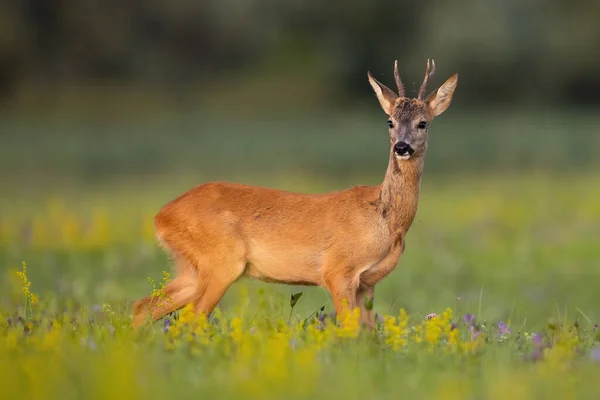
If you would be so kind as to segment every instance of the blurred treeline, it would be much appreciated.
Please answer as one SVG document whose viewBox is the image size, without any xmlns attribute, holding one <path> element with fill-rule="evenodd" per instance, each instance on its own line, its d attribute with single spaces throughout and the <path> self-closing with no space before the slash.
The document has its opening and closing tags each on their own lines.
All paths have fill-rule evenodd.
<svg viewBox="0 0 600 400">
<path fill-rule="evenodd" d="M 538 170 L 560 172 L 598 166 L 600 121 L 595 111 L 600 103 L 600 1 L 518 0 L 460 0 L 444 2 L 374 0 L 318 1 L 228 0 L 0 0 L 0 177 L 5 195 L 13 194 L 7 186 L 31 188 L 43 183 L 51 186 L 70 179 L 82 183 L 113 182 L 116 178 L 147 177 L 153 186 L 158 175 L 174 179 L 187 174 L 192 182 L 215 179 L 238 179 L 267 184 L 266 176 L 332 177 L 356 182 L 359 175 L 377 183 L 386 167 L 389 146 L 386 119 L 366 79 L 367 70 L 394 89 L 393 62 L 397 58 L 408 95 L 415 95 L 422 81 L 427 58 L 435 58 L 438 71 L 429 88 L 433 90 L 455 71 L 460 72 L 459 85 L 451 109 L 431 132 L 427 174 Z"/>
<path fill-rule="evenodd" d="M 341 105 L 373 100 L 365 76 L 368 69 L 391 86 L 393 60 L 398 57 L 408 93 L 418 90 L 427 57 L 435 57 L 438 65 L 437 85 L 454 71 L 460 71 L 460 95 L 462 104 L 501 106 L 518 103 L 571 106 L 600 104 L 600 76 L 600 2 L 585 0 L 461 0 L 446 2 L 372 0 L 319 1 L 229 0 L 2 0 L 0 11 L 0 86 L 6 107 L 55 106 L 68 97 L 76 103 L 87 95 L 102 104 L 102 94 L 115 101 L 115 90 L 137 102 L 131 88 L 146 88 L 142 98 L 169 96 L 185 103 L 185 95 L 205 100 L 222 93 L 226 106 L 231 96 L 246 99 L 249 106 L 263 101 L 291 105 Z M 282 101 L 281 95 L 294 96 L 293 100 Z"/>
</svg>

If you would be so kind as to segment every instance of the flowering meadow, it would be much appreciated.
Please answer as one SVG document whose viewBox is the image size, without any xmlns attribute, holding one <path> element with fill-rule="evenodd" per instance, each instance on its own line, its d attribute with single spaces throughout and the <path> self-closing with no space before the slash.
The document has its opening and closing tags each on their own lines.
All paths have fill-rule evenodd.
<svg viewBox="0 0 600 400">
<path fill-rule="evenodd" d="M 187 307 L 139 330 L 132 329 L 131 303 L 145 295 L 164 296 L 162 288 L 171 278 L 170 260 L 155 244 L 151 217 L 170 196 L 148 198 L 144 192 L 120 192 L 109 196 L 90 193 L 76 197 L 33 198 L 18 205 L 1 199 L 0 218 L 0 372 L 3 398 L 38 399 L 178 398 L 345 399 L 529 399 L 598 398 L 600 394 L 600 317 L 598 284 L 600 280 L 600 185 L 589 186 L 595 176 L 569 180 L 569 191 L 557 191 L 552 177 L 524 176 L 485 181 L 469 180 L 438 182 L 425 180 L 417 219 L 407 238 L 407 249 L 396 270 L 377 287 L 373 304 L 377 325 L 373 331 L 360 327 L 358 309 L 335 315 L 328 294 L 321 289 L 265 284 L 242 279 L 233 286 L 211 316 L 195 315 Z"/>
</svg>

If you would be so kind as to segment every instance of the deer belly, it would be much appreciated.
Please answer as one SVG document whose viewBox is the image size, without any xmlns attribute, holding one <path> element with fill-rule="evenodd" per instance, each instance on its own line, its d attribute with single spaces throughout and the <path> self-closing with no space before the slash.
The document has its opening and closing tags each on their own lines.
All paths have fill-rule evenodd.
<svg viewBox="0 0 600 400">
<path fill-rule="evenodd" d="M 302 249 L 297 247 L 293 248 L 270 248 L 254 245 L 249 256 L 245 272 L 246 276 L 266 282 L 300 285 L 309 285 L 314 286 L 319 285 L 321 280 L 320 269 L 321 265 L 320 256 L 312 251 Z"/>
</svg>

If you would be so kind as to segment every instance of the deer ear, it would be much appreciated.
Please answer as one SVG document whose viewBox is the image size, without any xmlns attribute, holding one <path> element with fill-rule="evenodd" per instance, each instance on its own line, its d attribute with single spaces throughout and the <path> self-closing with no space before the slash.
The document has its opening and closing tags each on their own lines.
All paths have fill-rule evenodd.
<svg viewBox="0 0 600 400">
<path fill-rule="evenodd" d="M 430 94 L 426 100 L 428 106 L 434 117 L 441 114 L 448 108 L 450 104 L 455 90 L 457 85 L 458 79 L 458 73 L 454 73 L 440 88 Z"/>
<path fill-rule="evenodd" d="M 382 108 L 387 115 L 391 115 L 393 107 L 398 96 L 390 89 L 378 81 L 368 72 L 368 80 L 376 94 Z"/>
</svg>

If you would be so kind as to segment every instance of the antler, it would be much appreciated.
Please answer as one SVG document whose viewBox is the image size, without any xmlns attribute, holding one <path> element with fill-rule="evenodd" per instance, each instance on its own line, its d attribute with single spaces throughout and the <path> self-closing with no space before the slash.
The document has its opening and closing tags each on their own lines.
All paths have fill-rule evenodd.
<svg viewBox="0 0 600 400">
<path fill-rule="evenodd" d="M 435 61 L 432 59 L 428 59 L 427 62 L 426 72 L 424 80 L 421 86 L 418 95 L 418 99 L 422 101 L 430 78 L 434 75 L 435 71 Z"/>
<path fill-rule="evenodd" d="M 394 74 L 398 90 L 398 94 L 400 98 L 405 96 L 405 91 L 404 86 L 401 80 L 398 69 L 398 62 L 399 61 L 395 60 L 394 70 Z"/>
</svg>

